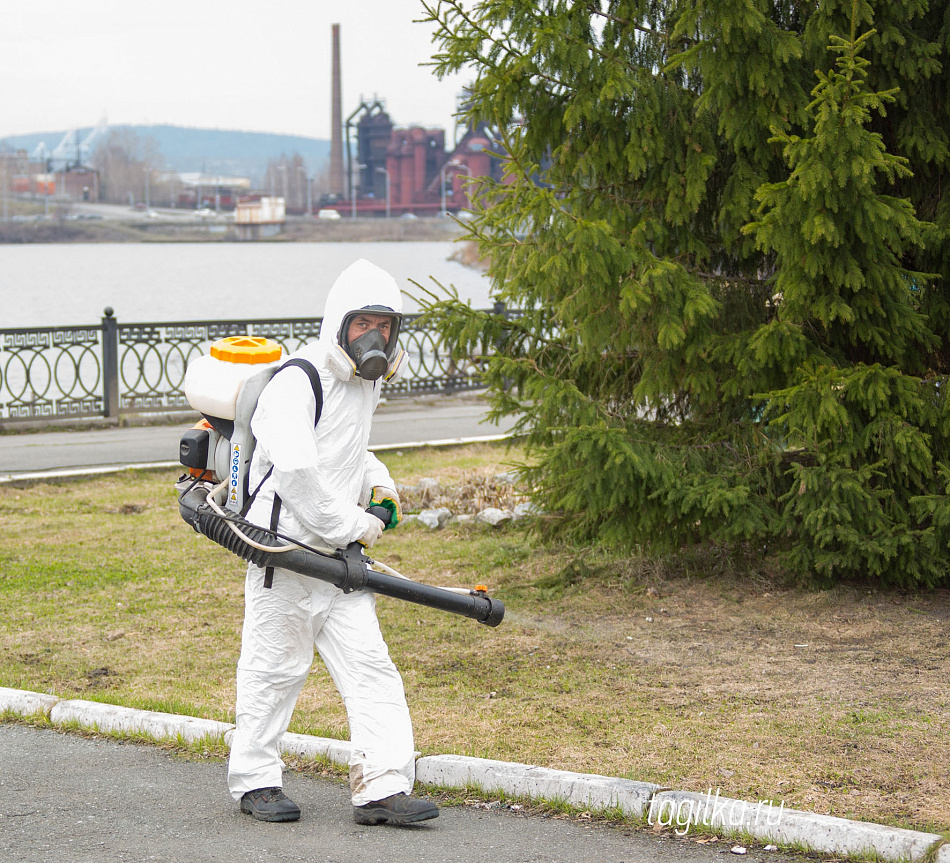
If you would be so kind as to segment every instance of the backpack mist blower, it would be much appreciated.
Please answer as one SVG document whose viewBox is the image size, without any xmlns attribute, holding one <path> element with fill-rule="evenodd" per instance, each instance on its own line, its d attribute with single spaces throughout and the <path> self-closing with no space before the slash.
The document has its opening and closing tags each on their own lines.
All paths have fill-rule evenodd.
<svg viewBox="0 0 950 863">
<path fill-rule="evenodd" d="M 354 541 L 345 550 L 309 546 L 244 519 L 257 491 L 249 492 L 248 476 L 255 443 L 250 424 L 259 396 L 273 375 L 285 367 L 298 366 L 309 375 L 316 399 L 315 426 L 319 419 L 323 397 L 317 371 L 307 360 L 295 359 L 281 365 L 281 347 L 271 340 L 253 337 L 230 337 L 213 343 L 210 354 L 190 363 L 183 386 L 190 405 L 204 415 L 204 420 L 183 434 L 180 444 L 180 461 L 190 471 L 177 482 L 180 516 L 194 529 L 245 560 L 266 569 L 278 567 L 331 583 L 346 593 L 361 589 L 457 614 L 493 627 L 501 623 L 505 611 L 502 601 L 490 598 L 482 585 L 473 589 L 436 587 L 416 582 L 364 554 L 363 547 Z M 377 505 L 368 511 L 388 524 L 390 511 Z"/>
</svg>

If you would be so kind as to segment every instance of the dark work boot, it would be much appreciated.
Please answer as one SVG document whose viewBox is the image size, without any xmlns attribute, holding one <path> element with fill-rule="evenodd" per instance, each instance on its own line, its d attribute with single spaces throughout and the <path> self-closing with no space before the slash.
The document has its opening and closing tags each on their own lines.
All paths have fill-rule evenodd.
<svg viewBox="0 0 950 863">
<path fill-rule="evenodd" d="M 439 817 L 439 808 L 430 802 L 399 793 L 378 801 L 374 801 L 362 806 L 354 806 L 354 819 L 358 825 L 390 824 L 399 826 Z"/>
<path fill-rule="evenodd" d="M 249 791 L 242 796 L 240 802 L 241 813 L 252 815 L 255 819 L 268 822 L 286 822 L 299 820 L 301 813 L 299 807 L 283 793 L 282 789 L 278 787 L 269 787 Z"/>
</svg>

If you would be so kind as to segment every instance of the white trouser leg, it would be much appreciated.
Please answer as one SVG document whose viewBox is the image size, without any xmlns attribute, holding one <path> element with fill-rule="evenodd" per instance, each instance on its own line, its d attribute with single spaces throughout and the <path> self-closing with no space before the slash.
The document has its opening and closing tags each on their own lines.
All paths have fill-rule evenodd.
<svg viewBox="0 0 950 863">
<path fill-rule="evenodd" d="M 271 590 L 263 587 L 264 570 L 250 565 L 245 586 L 245 617 L 237 679 L 236 729 L 232 739 L 229 766 L 229 787 L 235 800 L 247 791 L 263 787 L 281 787 L 283 763 L 279 756 L 279 741 L 289 724 L 296 700 L 309 673 L 315 643 L 342 697 L 348 716 L 351 740 L 351 789 L 354 806 L 412 790 L 415 772 L 413 733 L 401 678 L 391 660 L 377 622 L 374 594 L 361 592 L 345 595 L 332 585 L 277 568 Z"/>
<path fill-rule="evenodd" d="M 275 571 L 273 588 L 263 588 L 264 570 L 252 565 L 248 569 L 245 587 L 245 615 L 242 636 L 242 648 L 237 672 L 236 729 L 232 738 L 228 775 L 229 788 L 234 799 L 238 799 L 247 791 L 265 787 L 282 787 L 282 761 L 279 756 L 278 744 L 289 723 L 299 693 L 308 675 L 313 657 L 313 634 L 309 591 L 299 576 L 280 570 Z"/>
<path fill-rule="evenodd" d="M 352 751 L 350 766 L 351 796 L 354 805 L 362 805 L 400 792 L 411 793 L 415 772 L 413 733 L 401 677 L 391 660 L 375 615 L 375 595 L 365 592 L 336 596 L 331 612 L 316 637 L 316 645 L 343 699 L 349 722 Z"/>
</svg>

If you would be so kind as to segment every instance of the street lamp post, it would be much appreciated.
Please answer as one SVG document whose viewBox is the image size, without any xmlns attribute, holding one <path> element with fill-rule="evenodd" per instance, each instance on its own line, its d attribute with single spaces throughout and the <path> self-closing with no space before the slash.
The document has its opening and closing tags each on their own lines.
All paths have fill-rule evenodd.
<svg viewBox="0 0 950 863">
<path fill-rule="evenodd" d="M 378 167 L 377 172 L 381 173 L 385 176 L 386 188 L 386 219 L 390 218 L 391 207 L 390 188 L 390 173 L 386 168 Z"/>
<path fill-rule="evenodd" d="M 447 216 L 446 201 L 446 192 L 445 188 L 446 178 L 446 172 L 449 167 L 455 167 L 458 163 L 453 161 L 449 161 L 441 168 L 441 182 L 440 186 L 441 198 L 441 215 L 443 218 Z"/>
<path fill-rule="evenodd" d="M 356 194 L 357 178 L 359 176 L 359 172 L 368 166 L 364 164 L 358 164 L 354 166 L 354 170 L 351 174 L 350 181 L 351 211 L 351 218 L 355 221 L 357 214 Z"/>
<path fill-rule="evenodd" d="M 455 172 L 465 171 L 471 179 L 472 175 L 470 167 L 464 163 L 453 160 L 446 163 L 441 170 L 441 213 L 442 217 L 447 216 L 447 212 L 446 191 L 445 187 L 446 179 L 446 170 L 451 167 L 457 170 Z"/>
</svg>

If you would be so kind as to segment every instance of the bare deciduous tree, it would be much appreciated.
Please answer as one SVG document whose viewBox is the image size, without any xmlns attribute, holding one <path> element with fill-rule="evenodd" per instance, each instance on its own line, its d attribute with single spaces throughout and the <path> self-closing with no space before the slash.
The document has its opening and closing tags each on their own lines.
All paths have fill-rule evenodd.
<svg viewBox="0 0 950 863">
<path fill-rule="evenodd" d="M 147 184 L 150 199 L 156 200 L 164 193 L 156 178 L 165 163 L 158 144 L 153 137 L 139 135 L 130 128 L 117 128 L 110 131 L 107 137 L 96 148 L 92 157 L 92 165 L 100 172 L 101 194 L 104 201 L 115 203 L 145 201 Z"/>
</svg>

